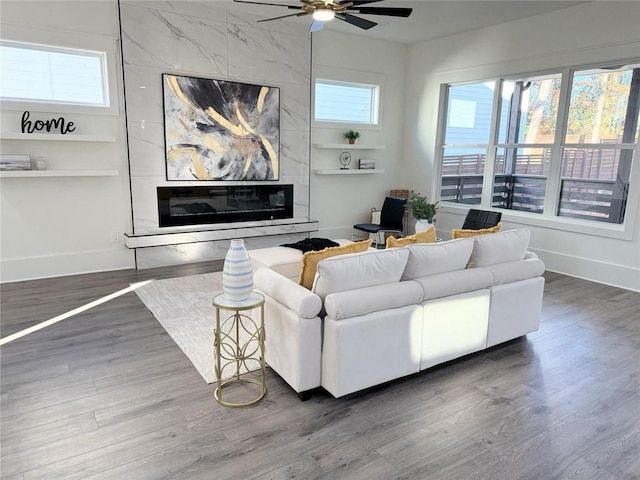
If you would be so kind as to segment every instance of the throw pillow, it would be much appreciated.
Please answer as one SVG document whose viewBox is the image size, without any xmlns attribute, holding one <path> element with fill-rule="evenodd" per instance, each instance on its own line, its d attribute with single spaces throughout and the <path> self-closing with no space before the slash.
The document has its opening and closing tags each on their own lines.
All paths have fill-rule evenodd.
<svg viewBox="0 0 640 480">
<path fill-rule="evenodd" d="M 475 230 L 469 229 L 452 229 L 452 239 L 465 238 L 474 237 L 474 236 L 501 232 L 502 223 L 500 222 L 493 227 L 482 229 Z"/>
<path fill-rule="evenodd" d="M 386 248 L 397 248 L 402 247 L 413 244 L 420 243 L 436 243 L 436 230 L 434 225 L 430 225 L 426 230 L 418 232 L 412 235 L 398 239 L 391 237 L 387 238 L 386 244 Z"/>
<path fill-rule="evenodd" d="M 356 242 L 336 247 L 331 247 L 318 251 L 312 251 L 305 253 L 302 257 L 302 268 L 299 280 L 299 284 L 310 290 L 312 288 L 317 269 L 318 262 L 326 258 L 344 254 L 364 252 L 370 247 L 372 240 L 371 239 L 363 241 Z"/>
</svg>

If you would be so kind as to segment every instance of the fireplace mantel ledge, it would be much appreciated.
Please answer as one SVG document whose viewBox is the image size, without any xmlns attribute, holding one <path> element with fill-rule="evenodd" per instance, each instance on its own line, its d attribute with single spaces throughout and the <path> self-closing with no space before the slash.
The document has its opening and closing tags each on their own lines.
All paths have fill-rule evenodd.
<svg viewBox="0 0 640 480">
<path fill-rule="evenodd" d="M 262 221 L 208 226 L 186 227 L 171 227 L 154 230 L 147 230 L 142 233 L 125 233 L 124 240 L 125 246 L 129 249 L 183 244 L 221 240 L 278 235 L 297 233 L 307 233 L 317 231 L 318 220 L 306 219 L 288 219 L 284 220 Z"/>
</svg>

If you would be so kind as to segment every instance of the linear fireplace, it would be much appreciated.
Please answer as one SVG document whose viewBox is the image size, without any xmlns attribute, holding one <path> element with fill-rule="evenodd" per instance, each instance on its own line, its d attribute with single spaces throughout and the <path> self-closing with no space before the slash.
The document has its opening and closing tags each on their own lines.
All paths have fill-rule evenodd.
<svg viewBox="0 0 640 480">
<path fill-rule="evenodd" d="M 170 187 L 157 187 L 159 222 L 160 227 L 226 223 L 293 218 L 293 185 L 249 185 L 243 186 Z"/>
</svg>

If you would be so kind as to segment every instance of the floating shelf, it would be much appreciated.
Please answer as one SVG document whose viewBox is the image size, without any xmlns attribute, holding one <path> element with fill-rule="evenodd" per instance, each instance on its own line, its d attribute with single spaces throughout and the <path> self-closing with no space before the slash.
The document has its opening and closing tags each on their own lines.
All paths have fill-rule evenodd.
<svg viewBox="0 0 640 480">
<path fill-rule="evenodd" d="M 49 141 L 62 141 L 85 142 L 116 142 L 116 136 L 104 135 L 100 135 L 64 134 L 66 135 L 58 134 L 35 134 L 4 132 L 0 132 L 0 139 L 7 140 L 26 140 Z"/>
<path fill-rule="evenodd" d="M 95 169 L 93 170 L 22 170 L 0 171 L 0 178 L 23 178 L 46 177 L 94 177 L 115 176 L 119 175 L 117 170 L 99 170 Z"/>
<path fill-rule="evenodd" d="M 314 169 L 313 172 L 319 175 L 350 175 L 377 174 L 384 173 L 385 169 L 350 169 L 346 170 L 338 169 Z"/>
<path fill-rule="evenodd" d="M 314 147 L 320 149 L 341 149 L 348 150 L 352 149 L 369 150 L 381 150 L 386 148 L 386 145 L 354 144 L 314 144 Z"/>
</svg>

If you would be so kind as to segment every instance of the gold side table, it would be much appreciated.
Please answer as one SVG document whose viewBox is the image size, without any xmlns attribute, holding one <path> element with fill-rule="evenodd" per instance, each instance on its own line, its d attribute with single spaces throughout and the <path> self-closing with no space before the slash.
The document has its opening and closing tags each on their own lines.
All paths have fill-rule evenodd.
<svg viewBox="0 0 640 480">
<path fill-rule="evenodd" d="M 265 374 L 265 361 L 264 296 L 257 292 L 252 292 L 248 299 L 240 302 L 231 301 L 223 294 L 219 294 L 214 297 L 212 303 L 216 310 L 216 321 L 214 335 L 214 365 L 217 381 L 217 385 L 214 391 L 214 397 L 222 406 L 239 407 L 254 404 L 261 400 L 266 395 Z M 247 401 L 237 402 L 223 400 L 223 389 L 239 382 L 258 386 L 257 396 Z M 260 317 L 258 321 L 246 312 L 260 307 Z M 221 311 L 233 312 L 221 321 Z M 231 372 L 231 376 L 222 381 L 222 376 Z"/>
</svg>

